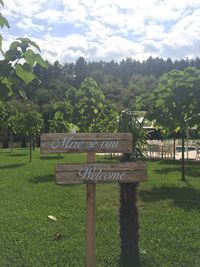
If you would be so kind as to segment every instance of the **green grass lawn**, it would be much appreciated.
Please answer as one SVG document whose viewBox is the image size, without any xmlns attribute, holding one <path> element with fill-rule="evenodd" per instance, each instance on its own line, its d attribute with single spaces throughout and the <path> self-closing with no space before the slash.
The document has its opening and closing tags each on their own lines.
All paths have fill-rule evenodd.
<svg viewBox="0 0 200 267">
<path fill-rule="evenodd" d="M 38 266 L 81 267 L 85 266 L 86 201 L 85 185 L 67 186 L 57 186 L 54 181 L 54 169 L 55 163 L 64 162 L 85 162 L 84 155 L 42 155 L 36 150 L 33 154 L 33 162 L 29 164 L 28 150 L 16 149 L 12 152 L 0 149 L 0 156 L 0 266 L 21 267 Z M 157 267 L 187 267 L 200 266 L 200 163 L 191 162 L 187 164 L 187 183 L 180 182 L 180 162 L 164 161 L 148 162 L 148 182 L 140 184 L 138 195 L 138 205 L 140 217 L 140 244 L 141 266 Z M 109 266 L 117 267 L 119 258 L 119 230 L 118 219 L 119 193 L 117 184 L 97 185 L 97 206 L 96 210 L 97 230 L 96 236 L 97 240 L 96 250 L 97 254 L 97 266 L 105 267 Z M 48 215 L 53 215 L 57 217 L 57 221 L 48 220 Z M 97 157 L 98 161 L 108 161 L 110 160 Z"/>
</svg>

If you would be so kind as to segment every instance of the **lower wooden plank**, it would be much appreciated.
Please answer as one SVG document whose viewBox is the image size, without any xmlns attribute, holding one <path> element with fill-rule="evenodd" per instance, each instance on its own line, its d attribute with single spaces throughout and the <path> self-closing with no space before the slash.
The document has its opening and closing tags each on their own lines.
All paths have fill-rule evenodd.
<svg viewBox="0 0 200 267">
<path fill-rule="evenodd" d="M 97 164 L 99 163 L 91 164 L 56 164 L 56 184 L 70 184 L 93 183 L 114 183 L 112 182 L 124 183 L 141 182 L 147 180 L 146 163 L 144 162 L 134 162 L 130 163 L 110 164 Z"/>
</svg>

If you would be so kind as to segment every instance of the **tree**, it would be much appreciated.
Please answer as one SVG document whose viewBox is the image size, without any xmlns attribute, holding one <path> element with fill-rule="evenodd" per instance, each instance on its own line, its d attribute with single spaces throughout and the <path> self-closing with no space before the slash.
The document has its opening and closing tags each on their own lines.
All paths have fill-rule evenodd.
<svg viewBox="0 0 200 267">
<path fill-rule="evenodd" d="M 81 84 L 80 88 L 79 89 L 76 94 L 76 103 L 74 108 L 73 117 L 74 120 L 73 123 L 79 126 L 81 132 L 89 132 L 96 124 L 99 114 L 103 108 L 105 101 L 105 97 L 103 93 L 98 87 L 96 82 L 91 78 L 86 78 Z"/>
<path fill-rule="evenodd" d="M 33 80 L 37 78 L 33 71 L 34 65 L 38 64 L 43 67 L 47 67 L 47 63 L 43 59 L 36 51 L 40 51 L 39 46 L 34 42 L 27 38 L 17 38 L 17 40 L 11 43 L 9 49 L 4 52 L 2 48 L 3 37 L 0 34 L 0 53 L 3 58 L 0 62 L 0 97 L 5 99 L 8 96 L 18 92 L 21 96 L 25 97 L 24 91 L 24 87 Z M 10 27 L 8 21 L 3 17 L 0 12 L 0 28 L 6 27 Z M 0 5 L 3 5 L 3 1 L 1 0 Z"/>
<path fill-rule="evenodd" d="M 43 121 L 42 117 L 40 113 L 35 111 L 29 111 L 31 112 L 24 113 L 18 112 L 16 116 L 16 125 L 15 132 L 29 137 L 29 142 L 30 154 L 30 163 L 32 160 L 32 151 L 33 141 L 34 137 L 38 136 L 40 133 L 43 127 Z"/>
<path fill-rule="evenodd" d="M 196 69 L 193 67 L 188 67 L 182 71 L 176 70 L 171 71 L 165 74 L 160 77 L 158 85 L 153 92 L 149 95 L 144 95 L 138 99 L 138 103 L 143 103 L 139 106 L 143 109 L 147 106 L 149 107 L 148 114 L 148 118 L 151 120 L 155 120 L 156 124 L 159 125 L 172 132 L 180 131 L 182 136 L 182 181 L 185 181 L 184 149 L 184 139 L 188 127 L 192 127 L 195 125 L 200 125 L 200 70 Z"/>
<path fill-rule="evenodd" d="M 52 120 L 49 120 L 49 131 L 55 133 L 64 133 L 68 132 L 72 129 L 76 129 L 77 132 L 79 129 L 80 128 L 76 125 L 72 123 L 71 123 L 65 119 L 64 113 L 60 112 L 61 111 L 56 111 Z"/>
<path fill-rule="evenodd" d="M 92 124 L 90 131 L 93 132 L 116 132 L 118 129 L 118 113 L 115 105 L 106 101 L 103 106 L 101 110 L 96 119 L 95 124 Z"/>
<path fill-rule="evenodd" d="M 9 138 L 10 136 L 11 145 L 11 149 L 12 151 L 13 143 L 13 134 L 16 132 L 14 131 L 15 125 L 15 117 L 16 111 L 15 107 L 14 107 L 7 102 L 4 102 L 0 100 L 0 134 L 2 138 L 3 142 L 3 148 L 8 148 L 9 142 Z"/>
<path fill-rule="evenodd" d="M 88 67 L 86 62 L 84 58 L 82 57 L 81 57 L 76 61 L 75 68 L 75 76 L 74 85 L 77 89 L 80 85 L 88 75 Z"/>
<path fill-rule="evenodd" d="M 1 101 L 0 102 L 0 132 L 3 142 L 3 148 L 7 148 L 8 146 L 8 140 L 7 136 L 8 134 L 7 121 L 9 117 L 9 113 L 5 103 Z"/>
<path fill-rule="evenodd" d="M 121 183 L 120 186 L 120 235 L 121 245 L 120 266 L 125 267 L 139 267 L 139 247 L 138 243 L 139 239 L 139 234 L 138 213 L 136 204 L 138 183 Z M 144 146 L 146 143 L 146 134 L 143 128 L 143 124 L 144 120 L 140 123 L 135 112 L 128 110 L 122 112 L 119 118 L 119 132 L 131 132 L 133 136 L 133 154 L 124 154 L 122 160 L 125 161 L 136 160 L 144 157 Z"/>
<path fill-rule="evenodd" d="M 57 133 L 67 132 L 68 130 L 68 126 L 67 122 L 64 118 L 64 114 L 62 112 L 58 111 L 57 112 L 56 111 L 52 120 L 49 120 L 49 131 L 54 133 L 59 132 Z"/>
</svg>

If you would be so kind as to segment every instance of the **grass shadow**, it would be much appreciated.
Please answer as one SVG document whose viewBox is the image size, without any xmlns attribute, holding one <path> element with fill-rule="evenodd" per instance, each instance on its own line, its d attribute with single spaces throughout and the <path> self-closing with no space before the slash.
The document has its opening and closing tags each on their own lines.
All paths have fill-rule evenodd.
<svg viewBox="0 0 200 267">
<path fill-rule="evenodd" d="M 176 166 L 174 167 L 168 167 L 160 169 L 155 170 L 156 173 L 159 174 L 163 174 L 161 175 L 177 172 L 181 172 L 181 166 Z M 195 178 L 200 178 L 200 170 L 198 169 L 193 168 L 195 167 L 189 166 L 185 166 L 185 172 L 187 176 Z"/>
<path fill-rule="evenodd" d="M 47 175 L 43 176 L 37 176 L 30 179 L 28 181 L 35 184 L 40 183 L 44 183 L 51 182 L 55 181 L 55 175 Z"/>
<path fill-rule="evenodd" d="M 27 164 L 28 163 L 22 163 L 20 164 L 16 164 L 6 165 L 0 166 L 0 169 L 13 169 L 21 167 Z"/>
<path fill-rule="evenodd" d="M 164 186 L 166 187 L 161 187 L 152 189 L 151 191 L 147 190 L 141 190 L 139 193 L 140 198 L 144 201 L 147 202 L 154 202 L 168 200 L 172 200 L 174 206 L 177 207 L 182 208 L 189 211 L 195 209 L 199 211 L 200 211 L 199 198 L 200 200 L 200 191 L 195 189 L 192 187 L 183 187 L 181 188 L 169 186 Z"/>
<path fill-rule="evenodd" d="M 59 156 L 61 155 L 57 156 L 40 156 L 40 159 L 43 160 L 51 160 L 58 159 L 62 159 L 65 157 L 63 156 Z"/>
<path fill-rule="evenodd" d="M 177 165 L 177 166 L 181 165 L 181 159 L 179 160 L 174 160 L 176 161 L 172 160 L 157 160 L 157 163 L 161 165 L 167 164 L 170 165 Z M 186 160 L 185 158 L 185 165 L 188 166 L 197 166 L 199 162 L 196 161 L 192 159 L 190 160 Z"/>
<path fill-rule="evenodd" d="M 15 153 L 11 153 L 13 154 L 8 154 L 9 157 L 21 157 L 26 156 L 29 154 L 27 153 L 20 153 L 22 154 Z"/>
<path fill-rule="evenodd" d="M 41 183 L 56 182 L 55 177 L 55 175 L 53 174 L 51 175 L 37 176 L 32 178 L 28 180 L 31 183 L 35 183 L 33 184 Z M 73 187 L 81 184 L 73 184 L 59 185 L 58 183 L 58 186 L 66 186 L 70 187 L 69 186 Z"/>
</svg>

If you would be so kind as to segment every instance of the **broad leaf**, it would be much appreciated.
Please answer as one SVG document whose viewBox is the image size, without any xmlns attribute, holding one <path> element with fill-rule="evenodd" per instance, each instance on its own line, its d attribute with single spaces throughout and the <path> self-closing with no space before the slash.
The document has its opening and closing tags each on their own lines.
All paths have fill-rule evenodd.
<svg viewBox="0 0 200 267">
<path fill-rule="evenodd" d="M 20 59 L 21 55 L 21 52 L 16 48 L 12 49 L 11 49 L 7 51 L 6 51 L 5 55 L 5 59 L 10 61 L 14 61 L 18 59 Z"/>
<path fill-rule="evenodd" d="M 11 43 L 10 48 L 10 49 L 14 49 L 20 46 L 20 43 L 16 41 L 15 41 Z"/>
<path fill-rule="evenodd" d="M 18 41 L 19 39 L 22 43 L 23 44 L 27 44 L 29 47 L 30 45 L 34 47 L 39 51 L 40 51 L 40 47 L 34 42 L 32 41 L 28 38 L 17 38 Z"/>
<path fill-rule="evenodd" d="M 45 68 L 49 66 L 48 65 L 47 62 L 43 60 L 43 59 L 39 54 L 35 54 L 35 61 L 41 66 Z"/>
<path fill-rule="evenodd" d="M 24 58 L 29 65 L 33 66 L 36 60 L 35 57 L 35 53 L 32 51 L 34 50 L 28 49 L 23 55 Z"/>
<path fill-rule="evenodd" d="M 0 34 L 0 48 L 2 48 L 2 42 L 3 38 Z"/>
<path fill-rule="evenodd" d="M 158 99 L 156 102 L 155 107 L 157 108 L 163 105 L 164 103 L 165 102 L 161 99 Z"/>
<path fill-rule="evenodd" d="M 3 17 L 1 13 L 0 14 L 0 27 L 3 28 L 5 26 L 9 28 L 10 28 L 10 26 L 6 18 Z"/>
<path fill-rule="evenodd" d="M 2 44 L 3 38 L 0 34 L 0 51 L 3 56 L 4 54 L 2 48 Z"/>
<path fill-rule="evenodd" d="M 15 68 L 17 76 L 23 80 L 26 84 L 30 83 L 34 78 L 35 80 L 35 75 L 31 72 L 26 70 L 26 68 L 25 70 L 21 64 L 17 64 Z"/>
<path fill-rule="evenodd" d="M 1 83 L 2 84 L 8 89 L 9 93 L 10 96 L 12 93 L 12 84 L 11 80 L 7 77 L 0 77 Z"/>
</svg>

